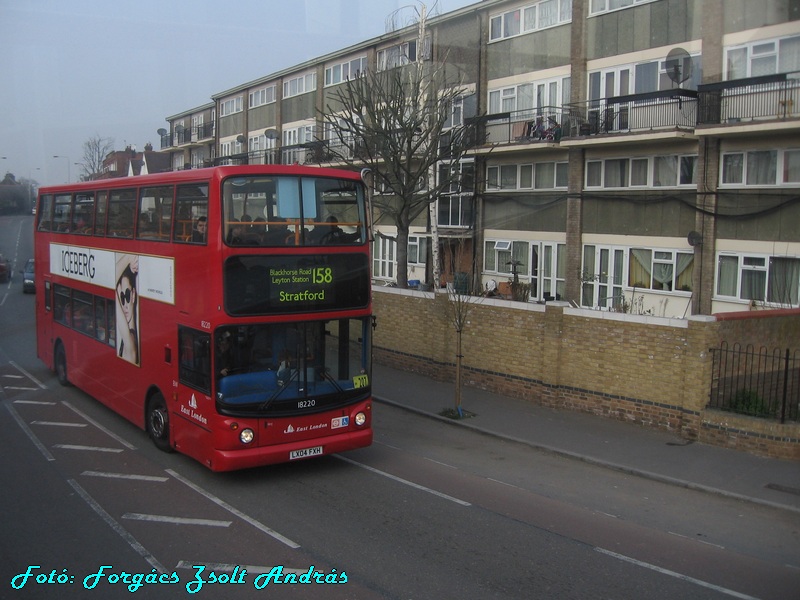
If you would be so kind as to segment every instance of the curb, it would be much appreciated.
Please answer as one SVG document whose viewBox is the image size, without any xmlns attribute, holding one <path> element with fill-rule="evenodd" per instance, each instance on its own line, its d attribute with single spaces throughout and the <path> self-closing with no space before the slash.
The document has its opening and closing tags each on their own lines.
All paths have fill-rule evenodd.
<svg viewBox="0 0 800 600">
<path fill-rule="evenodd" d="M 559 456 L 662 483 L 701 492 L 781 510 L 793 512 L 800 514 L 800 507 L 793 506 L 758 498 L 656 473 L 612 462 L 581 454 L 484 429 L 474 425 L 445 417 L 393 401 L 387 398 L 373 395 L 373 400 L 400 409 L 444 423 L 464 428 L 476 433 L 524 445 L 536 450 Z"/>
</svg>

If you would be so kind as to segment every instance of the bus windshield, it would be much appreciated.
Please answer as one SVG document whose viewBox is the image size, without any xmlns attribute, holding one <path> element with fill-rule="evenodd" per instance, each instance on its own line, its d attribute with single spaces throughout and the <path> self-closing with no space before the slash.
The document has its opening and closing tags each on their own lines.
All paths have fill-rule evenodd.
<svg viewBox="0 0 800 600">
<path fill-rule="evenodd" d="M 259 175 L 227 178 L 223 184 L 223 200 L 224 236 L 226 244 L 233 246 L 308 246 L 359 244 L 365 242 L 363 187 L 356 181 L 333 178 Z"/>
<path fill-rule="evenodd" d="M 329 408 L 350 403 L 357 397 L 368 395 L 370 386 L 368 340 L 370 326 L 368 318 L 320 321 L 227 326 L 218 328 L 214 334 L 215 362 L 214 370 L 217 383 L 217 405 L 222 414 L 276 414 L 285 415 L 298 414 L 309 408 Z"/>
</svg>

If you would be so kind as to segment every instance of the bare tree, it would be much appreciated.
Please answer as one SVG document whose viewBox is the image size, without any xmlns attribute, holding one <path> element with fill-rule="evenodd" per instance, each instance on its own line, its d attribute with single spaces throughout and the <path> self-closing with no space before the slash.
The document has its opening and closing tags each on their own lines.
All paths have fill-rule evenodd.
<svg viewBox="0 0 800 600">
<path fill-rule="evenodd" d="M 462 82 L 447 77 L 446 61 L 437 64 L 425 59 L 422 41 L 417 45 L 418 55 L 416 62 L 377 72 L 368 71 L 342 84 L 331 95 L 322 117 L 326 125 L 328 153 L 331 161 L 372 169 L 373 188 L 381 193 L 374 195 L 373 204 L 380 216 L 391 219 L 397 230 L 397 283 L 399 287 L 407 288 L 408 274 L 407 261 L 409 228 L 439 197 L 460 191 L 462 175 L 459 163 L 474 142 L 474 128 L 459 123 L 453 126 L 450 119 L 453 104 L 468 94 Z M 420 40 L 424 35 L 424 28 L 420 26 Z"/>
<path fill-rule="evenodd" d="M 83 161 L 81 165 L 83 171 L 81 177 L 82 180 L 91 180 L 97 177 L 98 174 L 102 172 L 103 162 L 107 155 L 113 150 L 114 140 L 111 138 L 101 138 L 98 134 L 84 142 L 83 147 Z"/>
</svg>

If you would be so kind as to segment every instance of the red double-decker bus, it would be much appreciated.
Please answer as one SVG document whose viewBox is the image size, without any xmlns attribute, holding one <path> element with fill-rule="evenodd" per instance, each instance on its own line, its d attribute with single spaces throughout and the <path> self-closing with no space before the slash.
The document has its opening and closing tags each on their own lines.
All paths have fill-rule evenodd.
<svg viewBox="0 0 800 600">
<path fill-rule="evenodd" d="M 371 286 L 366 194 L 359 175 L 350 171 L 294 166 L 253 165 L 219 167 L 40 188 L 35 236 L 38 354 L 64 385 L 73 384 L 147 431 L 158 448 L 183 452 L 218 472 L 339 452 L 371 444 Z"/>
</svg>

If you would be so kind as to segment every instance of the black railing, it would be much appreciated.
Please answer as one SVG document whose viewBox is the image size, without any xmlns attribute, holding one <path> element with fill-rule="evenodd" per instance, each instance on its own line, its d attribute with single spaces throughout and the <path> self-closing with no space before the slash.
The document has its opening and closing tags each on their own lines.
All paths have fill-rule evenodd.
<svg viewBox="0 0 800 600">
<path fill-rule="evenodd" d="M 733 124 L 755 120 L 800 118 L 800 72 L 786 73 L 700 85 L 698 91 L 700 103 L 698 118 L 698 124 Z"/>
<path fill-rule="evenodd" d="M 782 422 L 799 420 L 800 406 L 800 350 L 780 349 L 769 350 L 763 346 L 757 350 L 751 345 L 742 348 L 738 343 L 730 347 L 724 342 L 719 348 L 711 349 L 713 360 L 713 368 L 709 406 L 720 409 L 751 416 L 778 420 Z"/>
</svg>

